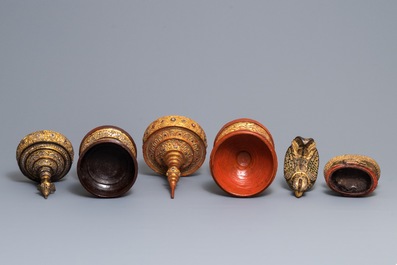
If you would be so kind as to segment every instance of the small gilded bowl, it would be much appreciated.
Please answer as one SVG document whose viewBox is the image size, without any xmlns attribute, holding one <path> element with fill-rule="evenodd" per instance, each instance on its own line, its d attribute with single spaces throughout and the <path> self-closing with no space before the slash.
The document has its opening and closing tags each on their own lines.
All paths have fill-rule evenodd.
<svg viewBox="0 0 397 265">
<path fill-rule="evenodd" d="M 324 169 L 325 180 L 328 186 L 334 191 L 344 196 L 357 197 L 368 195 L 376 189 L 380 175 L 380 168 L 376 161 L 368 156 L 358 155 L 343 155 L 341 156 L 337 156 L 328 161 Z"/>
<path fill-rule="evenodd" d="M 120 128 L 113 126 L 100 126 L 92 130 L 86 134 L 81 143 L 79 151 L 79 158 L 77 168 L 78 177 L 83 187 L 92 194 L 99 197 L 118 197 L 126 193 L 133 185 L 137 177 L 138 167 L 136 157 L 136 147 L 132 138 L 127 132 Z"/>
<path fill-rule="evenodd" d="M 266 127 L 260 123 L 251 119 L 244 118 L 234 120 L 224 125 L 215 138 L 214 145 L 210 159 L 210 167 L 213 178 L 220 188 L 232 195 L 239 197 L 248 197 L 256 195 L 262 192 L 271 184 L 275 177 L 277 170 L 277 157 L 272 136 Z"/>
</svg>

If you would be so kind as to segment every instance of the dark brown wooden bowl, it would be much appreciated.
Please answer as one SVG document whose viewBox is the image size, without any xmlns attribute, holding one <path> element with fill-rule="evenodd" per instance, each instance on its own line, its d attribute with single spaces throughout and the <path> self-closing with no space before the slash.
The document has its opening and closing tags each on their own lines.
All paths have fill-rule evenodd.
<svg viewBox="0 0 397 265">
<path fill-rule="evenodd" d="M 84 188 L 92 194 L 99 197 L 118 197 L 126 193 L 133 185 L 137 177 L 138 169 L 136 158 L 136 149 L 135 144 L 131 136 L 126 132 L 120 128 L 113 126 L 101 126 L 92 130 L 84 137 L 80 146 L 80 154 L 77 167 L 77 171 L 79 179 Z"/>
<path fill-rule="evenodd" d="M 326 163 L 324 171 L 325 180 L 328 186 L 334 191 L 344 196 L 357 197 L 365 196 L 371 193 L 376 189 L 380 175 L 380 168 L 376 161 L 369 157 L 361 155 L 341 155 L 333 158 Z"/>
<path fill-rule="evenodd" d="M 275 177 L 277 170 L 277 158 L 272 137 L 270 133 L 265 126 L 254 120 L 248 119 L 237 119 L 226 124 L 219 132 L 215 140 L 210 159 L 210 167 L 212 175 L 215 181 L 223 190 L 232 195 L 240 197 L 248 197 L 256 195 L 262 192 L 271 184 Z"/>
</svg>

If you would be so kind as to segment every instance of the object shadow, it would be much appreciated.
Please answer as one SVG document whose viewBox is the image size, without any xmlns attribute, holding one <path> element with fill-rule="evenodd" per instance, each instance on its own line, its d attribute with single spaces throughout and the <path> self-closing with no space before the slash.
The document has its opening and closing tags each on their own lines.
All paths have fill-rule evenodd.
<svg viewBox="0 0 397 265">
<path fill-rule="evenodd" d="M 168 182 L 166 177 L 159 174 L 154 171 L 142 160 L 141 159 L 138 163 L 138 168 L 139 166 L 138 173 L 140 174 L 153 177 L 160 178 L 162 181 L 164 189 L 168 190 L 168 191 L 170 190 Z"/>
<path fill-rule="evenodd" d="M 142 160 L 141 159 L 138 163 L 138 173 L 145 175 L 156 176 L 162 176 L 160 175 L 155 172 Z"/>
<path fill-rule="evenodd" d="M 120 196 L 116 197 L 100 197 L 96 196 L 85 190 L 83 186 L 79 183 L 74 183 L 68 187 L 68 190 L 72 193 L 78 196 L 87 198 L 96 199 L 111 199 L 120 198 L 128 196 L 132 193 L 132 190 L 127 191 L 127 192 Z"/>
<path fill-rule="evenodd" d="M 286 189 L 284 190 L 292 191 L 286 181 L 284 177 L 282 176 L 283 177 L 279 177 L 279 182 L 282 188 Z"/>
<path fill-rule="evenodd" d="M 26 183 L 30 183 L 39 184 L 39 182 L 36 182 L 23 175 L 23 173 L 19 171 L 14 171 L 12 172 L 8 172 L 6 175 L 9 179 L 15 182 Z M 59 180 L 55 181 L 53 183 L 60 182 L 64 181 L 66 176 Z"/>
<path fill-rule="evenodd" d="M 8 172 L 6 176 L 11 180 L 15 182 L 28 183 L 32 184 L 32 180 L 31 180 L 26 177 L 19 171 L 14 171 L 12 172 Z"/>
<path fill-rule="evenodd" d="M 68 177 L 72 178 L 74 183 L 73 182 L 70 186 L 69 184 L 68 190 L 72 193 L 81 197 L 91 198 L 95 198 L 94 196 L 84 189 L 84 188 L 81 184 L 77 174 L 77 172 L 78 171 L 74 170 L 68 174 L 71 175 Z"/>
<path fill-rule="evenodd" d="M 72 183 L 68 188 L 68 190 L 72 193 L 81 197 L 94 198 L 96 198 L 95 197 L 85 190 L 81 184 L 77 183 Z"/>
<path fill-rule="evenodd" d="M 203 188 L 208 192 L 213 194 L 225 197 L 234 198 L 244 199 L 245 198 L 253 198 L 269 196 L 273 191 L 271 187 L 269 187 L 264 191 L 256 195 L 247 197 L 239 197 L 229 194 L 221 189 L 214 181 L 207 181 L 207 182 L 203 184 Z"/>
<path fill-rule="evenodd" d="M 374 191 L 371 193 L 364 196 L 356 196 L 358 197 L 352 196 L 343 196 L 343 195 L 333 191 L 333 190 L 330 189 L 326 183 L 323 183 L 322 186 L 324 190 L 323 192 L 328 195 L 336 197 L 347 198 L 366 198 L 371 197 L 376 195 L 376 191 Z"/>
</svg>

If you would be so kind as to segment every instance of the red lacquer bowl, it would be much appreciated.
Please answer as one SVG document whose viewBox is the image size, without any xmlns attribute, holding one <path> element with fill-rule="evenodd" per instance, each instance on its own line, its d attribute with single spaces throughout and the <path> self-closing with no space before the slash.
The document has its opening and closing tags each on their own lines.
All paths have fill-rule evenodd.
<svg viewBox="0 0 397 265">
<path fill-rule="evenodd" d="M 238 197 L 248 197 L 256 195 L 262 192 L 271 184 L 275 177 L 278 165 L 276 152 L 275 151 L 273 138 L 267 128 L 258 122 L 251 119 L 243 118 L 234 120 L 226 124 L 218 133 L 215 139 L 213 148 L 210 159 L 210 165 L 211 173 L 215 181 L 225 192 Z"/>
</svg>

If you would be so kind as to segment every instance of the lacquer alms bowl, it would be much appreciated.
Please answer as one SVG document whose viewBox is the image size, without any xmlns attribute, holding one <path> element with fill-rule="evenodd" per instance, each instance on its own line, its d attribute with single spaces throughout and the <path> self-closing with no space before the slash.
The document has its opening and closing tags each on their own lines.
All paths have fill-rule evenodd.
<svg viewBox="0 0 397 265">
<path fill-rule="evenodd" d="M 197 122 L 187 117 L 175 115 L 171 115 L 158 118 L 147 127 L 143 137 L 143 154 L 146 164 L 157 173 L 167 176 L 171 191 L 171 198 L 173 198 L 177 183 L 181 176 L 186 176 L 195 172 L 203 163 L 205 159 L 207 143 L 205 132 Z"/>
<path fill-rule="evenodd" d="M 380 168 L 376 161 L 368 156 L 358 155 L 343 155 L 341 156 L 337 156 L 328 161 L 324 169 L 324 174 L 326 182 L 332 190 L 344 196 L 357 197 L 368 195 L 376 189 L 380 175 Z"/>
<path fill-rule="evenodd" d="M 100 126 L 92 130 L 86 134 L 81 143 L 79 151 L 79 158 L 77 168 L 78 177 L 82 185 L 87 191 L 96 196 L 105 198 L 118 197 L 126 193 L 133 185 L 137 177 L 138 167 L 136 157 L 136 147 L 132 138 L 127 132 L 120 128 L 115 126 Z"/>
<path fill-rule="evenodd" d="M 214 180 L 223 190 L 232 195 L 240 197 L 248 197 L 256 195 L 262 192 L 271 184 L 275 177 L 277 170 L 277 157 L 272 136 L 267 128 L 257 121 L 250 119 L 245 118 L 234 120 L 226 124 L 218 133 L 215 139 L 213 148 L 210 159 L 210 168 Z"/>
<path fill-rule="evenodd" d="M 62 134 L 51 130 L 41 130 L 29 134 L 22 139 L 17 147 L 16 156 L 19 168 L 25 176 L 34 181 L 39 183 L 38 188 L 44 197 L 47 198 L 50 194 L 55 192 L 55 185 L 51 182 L 61 180 L 69 171 L 73 161 L 74 153 L 71 142 Z"/>
</svg>

